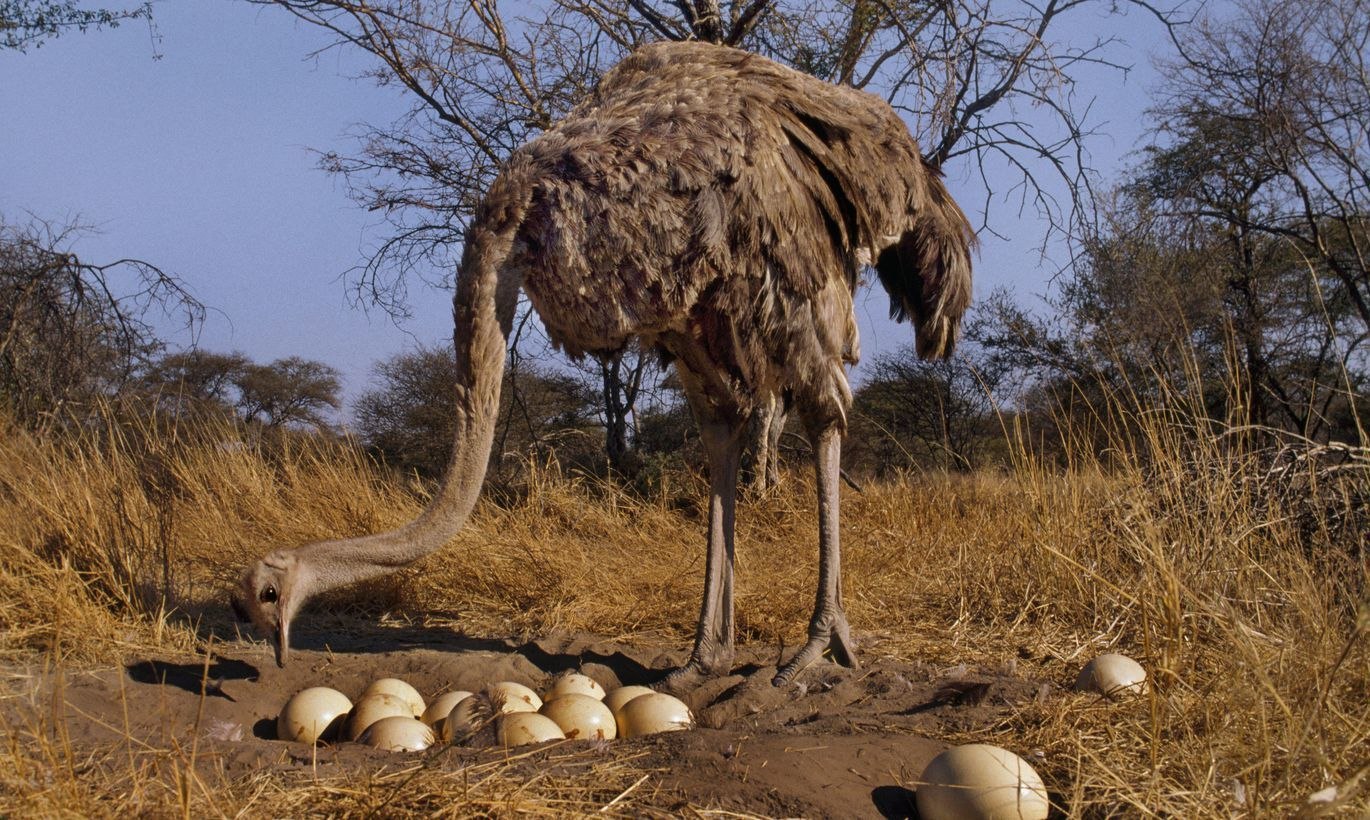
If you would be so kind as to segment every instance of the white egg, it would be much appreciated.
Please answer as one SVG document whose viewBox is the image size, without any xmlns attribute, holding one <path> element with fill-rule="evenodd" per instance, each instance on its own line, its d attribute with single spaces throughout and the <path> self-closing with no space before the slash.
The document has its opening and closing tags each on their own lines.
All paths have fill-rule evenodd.
<svg viewBox="0 0 1370 820">
<path fill-rule="evenodd" d="M 362 694 L 362 699 L 372 694 L 388 694 L 398 698 L 409 705 L 414 717 L 418 717 L 425 712 L 425 704 L 421 695 L 413 686 L 402 680 L 394 678 L 383 678 L 372 682 Z"/>
<path fill-rule="evenodd" d="M 371 724 L 383 718 L 397 716 L 413 717 L 411 706 L 393 695 L 381 693 L 373 693 L 362 698 L 353 707 L 346 731 L 346 739 L 355 741 Z"/>
<path fill-rule="evenodd" d="M 658 733 L 692 728 L 694 724 L 693 717 L 685 703 L 672 696 L 657 692 L 653 692 L 632 699 L 617 712 L 617 728 L 619 737 L 632 738 Z"/>
<path fill-rule="evenodd" d="M 1046 820 L 1049 807 L 1047 792 L 1040 777 L 1027 762 L 1012 752 L 987 744 L 970 744 L 946 750 L 933 759 L 922 773 L 914 795 L 919 814 L 924 820 Z"/>
<path fill-rule="evenodd" d="M 277 732 L 280 739 L 316 744 L 320 739 L 329 740 L 338 735 L 353 704 L 342 692 L 326 687 L 311 687 L 296 693 L 284 706 L 277 720 Z"/>
<path fill-rule="evenodd" d="M 539 713 L 553 720 L 568 738 L 578 739 L 607 740 L 615 738 L 617 734 L 615 717 L 612 711 L 599 700 L 591 696 L 576 694 L 566 694 L 544 703 Z"/>
<path fill-rule="evenodd" d="M 472 696 L 471 692 L 458 690 L 444 693 L 429 703 L 420 718 L 422 722 L 436 729 L 441 721 L 445 719 L 456 705 L 466 698 Z"/>
<path fill-rule="evenodd" d="M 506 681 L 493 684 L 486 688 L 485 692 L 490 698 L 492 703 L 496 705 L 501 713 L 507 713 L 517 711 L 525 711 L 536 712 L 543 704 L 542 699 L 531 689 L 523 685 L 513 682 Z"/>
<path fill-rule="evenodd" d="M 518 712 L 501 715 L 498 720 L 498 739 L 503 746 L 510 747 L 538 743 L 565 738 L 564 734 L 553 720 L 535 712 Z"/>
<path fill-rule="evenodd" d="M 604 702 L 616 715 L 625 704 L 639 696 L 656 693 L 653 689 L 643 686 L 630 685 L 617 688 L 606 694 Z"/>
<path fill-rule="evenodd" d="M 574 672 L 569 672 L 562 675 L 555 680 L 545 699 L 548 702 L 564 695 L 573 694 L 583 695 L 602 700 L 606 694 L 604 688 L 594 679 L 582 674 Z"/>
<path fill-rule="evenodd" d="M 359 742 L 378 748 L 393 751 L 422 751 L 431 746 L 436 740 L 432 729 L 417 719 L 407 715 L 398 715 L 379 719 L 370 725 L 359 737 Z"/>
<path fill-rule="evenodd" d="M 1101 654 L 1089 661 L 1081 671 L 1074 686 L 1076 691 L 1091 691 L 1110 697 L 1119 697 L 1144 693 L 1146 684 L 1146 673 L 1143 667 L 1134 660 L 1124 655 L 1113 653 Z"/>
<path fill-rule="evenodd" d="M 451 742 L 478 729 L 496 716 L 495 710 L 486 694 L 480 693 L 460 700 L 447 716 L 436 724 L 440 738 L 445 742 Z"/>
</svg>

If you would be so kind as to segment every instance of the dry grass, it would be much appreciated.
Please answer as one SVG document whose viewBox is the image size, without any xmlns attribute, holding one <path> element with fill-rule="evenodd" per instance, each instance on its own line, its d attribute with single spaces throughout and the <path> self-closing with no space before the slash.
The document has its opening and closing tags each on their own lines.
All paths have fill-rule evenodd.
<svg viewBox="0 0 1370 820">
<path fill-rule="evenodd" d="M 1081 451 L 1068 471 L 1051 470 L 1025 457 L 1011 474 L 913 476 L 845 493 L 843 531 L 848 609 L 870 652 L 939 665 L 1006 668 L 1067 687 L 1084 657 L 1112 648 L 1146 660 L 1155 684 L 1140 708 L 1119 711 L 1078 696 L 1045 699 L 973 739 L 1042 752 L 1042 772 L 1072 814 L 1151 813 L 1190 817 L 1291 814 L 1316 790 L 1354 780 L 1370 766 L 1370 670 L 1367 544 L 1263 491 L 1260 462 L 1178 417 L 1145 416 L 1116 442 L 1107 464 Z M 422 490 L 391 479 L 343 444 L 287 441 L 263 447 L 229 426 L 123 428 L 120 434 L 41 440 L 0 421 L 0 654 L 12 664 L 113 662 L 136 649 L 189 650 L 199 642 L 194 617 L 214 618 L 235 571 L 269 545 L 371 531 L 401 522 L 422 507 Z M 650 499 L 536 466 L 502 506 L 486 501 L 457 544 L 397 577 L 382 600 L 360 604 L 492 634 L 583 630 L 632 641 L 684 645 L 692 633 L 702 581 L 703 482 L 677 475 Z M 608 803 L 645 773 L 622 755 L 568 762 L 553 775 L 533 776 L 511 761 L 381 772 L 368 780 L 299 780 L 278 772 L 230 782 L 189 764 L 189 749 L 63 749 L 51 726 L 9 726 L 0 759 L 0 814 L 23 809 L 50 815 L 112 815 L 175 806 L 184 814 L 301 814 L 323 796 L 340 813 L 574 814 Z M 815 580 L 816 520 L 808 476 L 791 475 L 779 491 L 744 503 L 738 515 L 739 631 L 744 643 L 794 646 L 802 637 Z M 614 806 L 627 815 L 663 811 L 644 788 Z M 1353 814 L 1366 803 L 1354 795 L 1329 809 Z"/>
</svg>

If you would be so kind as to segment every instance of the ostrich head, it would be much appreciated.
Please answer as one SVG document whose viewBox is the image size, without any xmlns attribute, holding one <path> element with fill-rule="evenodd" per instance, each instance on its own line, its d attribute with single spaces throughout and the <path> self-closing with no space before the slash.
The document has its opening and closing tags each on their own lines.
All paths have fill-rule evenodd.
<svg viewBox="0 0 1370 820">
<path fill-rule="evenodd" d="M 278 666 L 284 667 L 289 655 L 289 632 L 291 620 L 306 596 L 301 569 L 295 556 L 286 551 L 274 551 L 243 573 L 237 593 L 232 598 L 232 606 L 239 620 L 249 622 L 273 644 Z"/>
</svg>

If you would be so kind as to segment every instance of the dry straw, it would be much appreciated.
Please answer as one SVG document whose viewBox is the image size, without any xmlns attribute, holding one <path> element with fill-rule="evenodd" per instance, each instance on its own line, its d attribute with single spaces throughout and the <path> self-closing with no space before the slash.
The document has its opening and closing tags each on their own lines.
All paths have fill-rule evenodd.
<svg viewBox="0 0 1370 820">
<path fill-rule="evenodd" d="M 1083 660 L 1103 650 L 1123 651 L 1147 662 L 1154 684 L 1145 698 L 1119 706 L 1068 693 L 1042 698 L 992 728 L 944 737 L 1027 750 L 1070 815 L 1266 816 L 1318 811 L 1353 816 L 1368 805 L 1358 778 L 1370 763 L 1370 613 L 1364 521 L 1368 481 L 1355 451 L 1335 469 L 1309 445 L 1276 459 L 1255 434 L 1210 425 L 1181 395 L 1161 411 L 1122 395 L 1113 399 L 1111 426 L 1082 431 L 1064 427 L 1070 466 L 1049 466 L 1018 445 L 1013 469 L 997 473 L 908 475 L 845 493 L 843 515 L 846 586 L 851 621 L 875 633 L 869 652 L 942 665 L 1001 668 L 1012 658 L 1018 674 L 1067 688 Z M 134 651 L 193 652 L 211 627 L 227 629 L 219 606 L 236 570 L 268 545 L 367 532 L 401 523 L 423 506 L 425 489 L 378 469 L 349 443 L 286 436 L 264 440 L 228 423 L 118 422 L 113 414 L 97 428 L 38 438 L 0 419 L 0 650 L 12 669 L 46 659 L 53 669 L 119 660 Z M 675 647 L 689 642 L 701 591 L 704 484 L 682 473 L 648 496 L 532 463 L 521 483 L 484 502 L 457 544 L 396 577 L 379 597 L 342 594 L 332 603 L 457 624 L 469 634 L 585 630 L 610 638 Z M 0 756 L 0 813 L 105 816 L 176 806 L 192 816 L 302 815 L 325 803 L 337 815 L 457 814 L 470 815 L 666 814 L 682 807 L 630 753 L 549 752 L 535 768 L 517 759 L 389 767 L 368 776 L 327 779 L 271 770 L 232 780 L 185 749 L 133 740 L 103 748 L 72 748 L 53 722 L 5 725 Z M 769 647 L 801 640 L 815 581 L 816 523 L 808 474 L 793 472 L 779 490 L 744 502 L 738 516 L 738 625 L 741 642 Z"/>
</svg>

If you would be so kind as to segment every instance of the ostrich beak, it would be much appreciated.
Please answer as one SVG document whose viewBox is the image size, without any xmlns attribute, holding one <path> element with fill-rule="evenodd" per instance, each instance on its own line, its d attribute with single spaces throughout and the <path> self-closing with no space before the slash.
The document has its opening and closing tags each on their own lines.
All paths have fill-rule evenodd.
<svg viewBox="0 0 1370 820">
<path fill-rule="evenodd" d="M 284 668 L 289 658 L 289 619 L 283 616 L 279 621 L 274 643 L 275 655 L 276 661 L 279 668 Z"/>
</svg>

